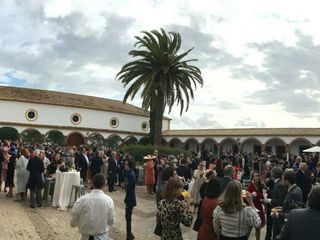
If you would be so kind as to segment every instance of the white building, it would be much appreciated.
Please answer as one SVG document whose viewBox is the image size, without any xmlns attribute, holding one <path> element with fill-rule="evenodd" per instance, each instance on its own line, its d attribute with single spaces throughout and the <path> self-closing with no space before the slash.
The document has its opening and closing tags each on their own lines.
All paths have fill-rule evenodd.
<svg viewBox="0 0 320 240">
<path fill-rule="evenodd" d="M 89 96 L 41 90 L 9 87 L 1 86 L 0 91 L 0 127 L 12 127 L 22 134 L 31 129 L 38 131 L 45 139 L 51 131 L 58 131 L 64 135 L 69 145 L 79 145 L 85 143 L 93 136 L 98 136 L 102 139 L 114 139 L 121 142 L 143 142 L 149 131 L 149 113 L 138 107 L 129 104 L 125 104 L 120 101 Z M 240 151 L 249 153 L 263 151 L 277 153 L 288 153 L 299 154 L 304 149 L 320 143 L 320 128 L 276 128 L 246 129 L 213 129 L 191 130 L 170 130 L 170 118 L 163 117 L 163 143 L 175 147 L 182 148 L 197 152 L 204 149 L 209 149 L 215 152 L 236 152 Z"/>
</svg>

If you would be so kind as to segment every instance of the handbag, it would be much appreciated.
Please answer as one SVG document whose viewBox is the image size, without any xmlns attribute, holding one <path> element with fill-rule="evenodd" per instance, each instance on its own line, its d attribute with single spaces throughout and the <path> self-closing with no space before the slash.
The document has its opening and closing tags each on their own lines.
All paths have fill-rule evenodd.
<svg viewBox="0 0 320 240">
<path fill-rule="evenodd" d="M 154 234 L 161 237 L 162 235 L 162 224 L 158 221 L 157 220 L 156 226 L 154 230 Z"/>
<path fill-rule="evenodd" d="M 196 218 L 193 228 L 194 231 L 198 232 L 200 228 L 201 224 L 202 220 L 201 222 L 200 214 L 202 203 L 203 200 L 200 200 L 198 208 L 197 218 Z"/>
</svg>

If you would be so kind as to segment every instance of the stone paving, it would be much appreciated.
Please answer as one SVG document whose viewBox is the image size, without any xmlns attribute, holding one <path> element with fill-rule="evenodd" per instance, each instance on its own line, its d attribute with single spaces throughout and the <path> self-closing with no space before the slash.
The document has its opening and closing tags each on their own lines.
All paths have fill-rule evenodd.
<svg viewBox="0 0 320 240">
<path fill-rule="evenodd" d="M 67 240 L 80 239 L 80 235 L 75 228 L 71 228 L 69 224 L 70 218 L 68 211 L 61 211 L 55 208 L 49 206 L 33 209 L 29 208 L 29 204 L 27 201 L 23 202 L 16 202 L 12 199 L 6 198 L 3 192 L 0 192 L 0 240 L 55 240 Z M 133 232 L 137 240 L 158 240 L 161 239 L 153 234 L 155 223 L 156 208 L 155 199 L 150 198 L 146 198 L 146 192 L 144 187 L 138 185 L 137 190 L 137 199 L 138 205 L 134 210 L 133 215 L 132 226 Z M 113 199 L 115 204 L 116 218 L 115 225 L 110 230 L 109 235 L 111 240 L 125 240 L 125 215 L 123 199 L 125 194 L 123 190 L 118 188 L 117 192 L 108 193 Z M 196 240 L 197 233 L 190 229 L 183 227 L 183 236 L 185 240 Z M 252 234 L 250 239 L 255 239 Z"/>
</svg>

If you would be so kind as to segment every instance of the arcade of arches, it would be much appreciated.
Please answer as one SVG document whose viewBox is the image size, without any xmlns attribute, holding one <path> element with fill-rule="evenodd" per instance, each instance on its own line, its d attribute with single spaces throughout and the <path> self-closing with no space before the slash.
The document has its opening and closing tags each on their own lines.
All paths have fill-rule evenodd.
<svg viewBox="0 0 320 240">
<path fill-rule="evenodd" d="M 314 146 L 307 138 L 299 137 L 294 138 L 290 142 L 286 142 L 284 139 L 277 137 L 271 137 L 262 141 L 257 137 L 250 137 L 243 139 L 226 137 L 218 141 L 215 139 L 210 137 L 203 139 L 200 142 L 196 137 L 191 137 L 183 141 L 178 137 L 174 137 L 169 140 L 164 138 L 162 140 L 162 144 L 176 148 L 197 152 L 205 150 L 209 150 L 217 155 L 223 153 L 236 153 L 240 152 L 253 153 L 259 153 L 264 152 L 269 153 L 282 154 L 286 153 L 301 154 L 304 149 Z M 116 134 L 113 134 L 106 138 L 105 138 L 99 133 L 86 134 L 86 136 L 79 132 L 73 132 L 66 136 L 61 132 L 57 130 L 49 130 L 46 134 L 42 134 L 37 129 L 29 128 L 25 129 L 19 133 L 17 129 L 10 127 L 0 127 L 0 134 L 2 138 L 19 139 L 22 141 L 34 143 L 45 142 L 49 142 L 61 144 L 62 142 L 71 145 L 79 146 L 85 144 L 96 146 L 104 145 L 114 147 L 124 144 L 134 144 L 139 143 L 144 144 L 148 144 L 149 140 L 147 137 L 138 138 L 132 135 L 127 136 L 123 138 Z M 320 138 L 316 145 L 320 144 Z"/>
<path fill-rule="evenodd" d="M 230 138 L 226 138 L 219 142 L 212 138 L 207 138 L 200 142 L 194 138 L 190 138 L 183 142 L 178 138 L 172 138 L 168 143 L 169 146 L 196 152 L 207 150 L 211 151 L 216 155 L 224 153 L 236 153 L 240 152 L 253 153 L 259 153 L 264 152 L 268 153 L 283 154 L 287 153 L 287 152 L 295 154 L 301 154 L 303 150 L 313 146 L 313 145 L 308 139 L 302 138 L 297 138 L 290 142 L 291 143 L 286 143 L 283 139 L 279 138 L 270 138 L 264 143 L 257 138 L 247 138 L 240 142 L 239 139 Z"/>
</svg>

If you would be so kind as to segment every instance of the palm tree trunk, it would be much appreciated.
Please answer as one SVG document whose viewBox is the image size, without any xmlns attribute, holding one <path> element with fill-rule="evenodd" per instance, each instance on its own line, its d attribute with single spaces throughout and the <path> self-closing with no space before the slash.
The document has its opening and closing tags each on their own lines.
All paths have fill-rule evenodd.
<svg viewBox="0 0 320 240">
<path fill-rule="evenodd" d="M 149 136 L 152 144 L 155 145 L 159 145 L 161 144 L 162 136 L 162 122 L 164 110 L 163 104 L 164 98 L 163 94 L 158 94 L 158 96 L 155 96 L 152 100 L 151 104 L 150 105 L 150 122 L 149 120 L 150 127 L 150 131 Z"/>
</svg>

